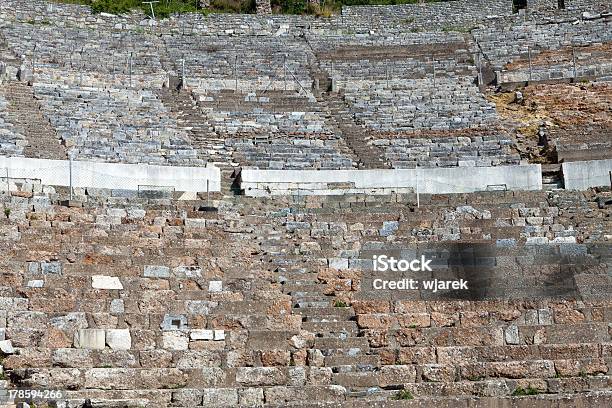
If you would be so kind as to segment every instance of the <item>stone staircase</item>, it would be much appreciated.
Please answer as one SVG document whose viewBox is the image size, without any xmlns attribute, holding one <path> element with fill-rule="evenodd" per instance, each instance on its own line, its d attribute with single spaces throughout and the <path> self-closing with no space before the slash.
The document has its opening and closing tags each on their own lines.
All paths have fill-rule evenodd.
<svg viewBox="0 0 612 408">
<path fill-rule="evenodd" d="M 309 62 L 308 68 L 318 87 L 314 89 L 315 95 L 321 104 L 325 106 L 330 115 L 330 121 L 343 139 L 348 147 L 352 152 L 356 160 L 358 168 L 363 169 L 386 168 L 391 168 L 384 158 L 382 150 L 377 147 L 367 143 L 368 138 L 366 129 L 359 126 L 356 122 L 341 94 L 337 92 L 332 92 L 332 86 L 329 75 L 320 68 L 313 55 Z"/>
<path fill-rule="evenodd" d="M 179 127 L 187 132 L 191 140 L 191 145 L 198 150 L 200 158 L 216 165 L 224 169 L 228 168 L 230 162 L 228 153 L 225 148 L 224 139 L 217 136 L 213 133 L 209 131 L 209 126 L 199 109 L 189 90 L 183 88 L 177 91 L 166 88 L 164 88 L 158 92 L 159 98 L 168 109 L 176 116 Z"/>
<path fill-rule="evenodd" d="M 237 196 L 214 200 L 217 212 L 202 211 L 202 201 L 174 201 L 171 196 L 147 199 L 121 191 L 83 197 L 84 208 L 67 208 L 56 205 L 66 192 L 59 188 L 56 194 L 29 198 L 2 196 L 5 218 L 0 220 L 1 246 L 12 268 L 3 275 L 3 301 L 7 306 L 5 338 L 18 352 L 6 355 L 2 363 L 13 385 L 38 388 L 50 382 L 64 391 L 70 407 L 81 407 L 87 397 L 99 407 L 136 406 L 216 407 L 227 406 L 308 406 L 303 400 L 322 406 L 397 406 L 435 407 L 437 403 L 466 408 L 478 397 L 497 404 L 557 403 L 567 398 L 606 405 L 610 401 L 608 289 L 603 271 L 579 276 L 581 286 L 601 289 L 581 301 L 519 298 L 478 301 L 415 298 L 398 292 L 370 290 L 372 274 L 363 267 L 372 251 L 394 251 L 415 244 L 489 239 L 506 245 L 513 240 L 518 247 L 533 234 L 542 234 L 541 220 L 559 236 L 572 232 L 580 241 L 595 240 L 607 213 L 579 193 L 509 192 L 443 196 L 423 196 L 420 210 L 410 205 L 410 196 L 370 197 L 285 197 L 263 200 Z M 554 267 L 556 246 L 545 244 L 522 253 L 500 246 L 499 261 L 510 262 L 510 272 L 529 262 L 528 276 L 537 276 Z M 593 266 L 611 257 L 603 242 L 591 245 L 569 244 L 575 270 L 580 269 L 583 250 Z M 540 263 L 530 262 L 529 253 L 541 255 Z M 526 391 L 537 394 L 517 397 Z M 396 401 L 412 396 L 414 401 Z M 577 229 L 565 229 L 569 222 Z"/>
<path fill-rule="evenodd" d="M 560 164 L 543 164 L 542 167 L 542 186 L 544 190 L 555 190 L 564 188 L 563 177 Z"/>
<path fill-rule="evenodd" d="M 6 71 L 9 66 L 12 66 L 15 70 L 15 74 L 21 62 L 16 58 L 14 53 L 10 49 L 8 42 L 3 34 L 0 31 L 0 66 L 3 65 L 3 69 Z"/>
<path fill-rule="evenodd" d="M 3 88 L 4 95 L 8 103 L 8 120 L 28 139 L 28 144 L 24 149 L 24 155 L 27 157 L 62 160 L 67 158 L 65 147 L 47 118 L 43 114 L 41 110 L 40 103 L 34 98 L 33 88 L 23 83 L 17 82 L 8 82 Z"/>
</svg>

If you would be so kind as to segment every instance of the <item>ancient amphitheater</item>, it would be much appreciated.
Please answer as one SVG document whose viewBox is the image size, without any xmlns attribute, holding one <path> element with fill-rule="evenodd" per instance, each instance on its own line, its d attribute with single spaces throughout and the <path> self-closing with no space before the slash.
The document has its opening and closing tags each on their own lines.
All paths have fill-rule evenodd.
<svg viewBox="0 0 612 408">
<path fill-rule="evenodd" d="M 353 6 L 330 18 L 269 14 L 265 2 L 257 1 L 262 14 L 185 14 L 154 20 L 138 12 L 125 15 L 92 14 L 88 7 L 37 0 L 0 0 L 0 407 L 44 407 L 446 407 L 451 408 L 612 407 L 612 3 L 608 0 L 468 0 L 392 6 Z M 373 256 L 434 260 L 432 272 L 376 270 Z M 468 281 L 469 289 L 392 288 L 390 284 L 401 279 Z"/>
</svg>

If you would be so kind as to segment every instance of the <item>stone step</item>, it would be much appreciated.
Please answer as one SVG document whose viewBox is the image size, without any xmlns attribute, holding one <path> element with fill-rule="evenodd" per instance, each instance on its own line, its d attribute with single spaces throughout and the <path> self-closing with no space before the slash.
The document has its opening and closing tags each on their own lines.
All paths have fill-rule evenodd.
<svg viewBox="0 0 612 408">
<path fill-rule="evenodd" d="M 348 354 L 351 349 L 355 350 L 360 349 L 362 353 L 366 353 L 369 349 L 369 343 L 367 339 L 363 337 L 349 337 L 345 339 L 329 338 L 316 338 L 314 348 L 324 350 L 342 350 L 343 354 L 345 352 Z"/>
<path fill-rule="evenodd" d="M 333 355 L 325 357 L 325 366 L 334 368 L 343 366 L 348 367 L 356 367 L 360 366 L 375 367 L 375 368 L 380 367 L 380 358 L 376 355 L 367 355 L 359 354 L 354 356 L 350 355 Z"/>
<path fill-rule="evenodd" d="M 359 330 L 356 323 L 351 321 L 331 322 L 309 322 L 307 321 L 302 323 L 302 328 L 309 331 L 318 334 L 326 333 L 324 334 L 335 333 L 343 333 L 352 337 L 355 337 L 359 332 Z"/>
<path fill-rule="evenodd" d="M 2 90 L 8 102 L 8 120 L 16 125 L 28 141 L 28 145 L 24 148 L 24 156 L 29 157 L 65 160 L 67 157 L 65 147 L 63 146 L 59 137 L 47 118 L 43 114 L 40 104 L 34 96 L 33 88 L 19 82 L 8 82 Z"/>
</svg>

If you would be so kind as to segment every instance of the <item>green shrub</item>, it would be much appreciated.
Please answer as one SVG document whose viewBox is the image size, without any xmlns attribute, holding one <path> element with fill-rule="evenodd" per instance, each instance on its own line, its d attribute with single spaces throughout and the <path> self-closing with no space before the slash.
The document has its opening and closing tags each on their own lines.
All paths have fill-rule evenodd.
<svg viewBox="0 0 612 408">
<path fill-rule="evenodd" d="M 339 300 L 335 300 L 334 305 L 334 307 L 348 307 L 348 306 L 345 301 Z"/>
<path fill-rule="evenodd" d="M 414 398 L 412 394 L 409 390 L 407 390 L 403 389 L 405 390 L 400 390 L 393 398 L 393 399 L 398 400 L 410 400 Z"/>
<path fill-rule="evenodd" d="M 513 391 L 512 396 L 522 396 L 535 395 L 540 394 L 538 390 L 530 386 L 525 389 L 520 386 L 519 386 Z"/>
</svg>

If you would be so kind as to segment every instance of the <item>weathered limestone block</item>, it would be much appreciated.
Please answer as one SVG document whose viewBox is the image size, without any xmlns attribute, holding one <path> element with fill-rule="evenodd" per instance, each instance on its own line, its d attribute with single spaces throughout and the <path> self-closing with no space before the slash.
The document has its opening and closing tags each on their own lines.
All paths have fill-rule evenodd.
<svg viewBox="0 0 612 408">
<path fill-rule="evenodd" d="M 101 275 L 92 275 L 92 287 L 95 289 L 119 290 L 123 290 L 123 286 L 118 277 L 107 276 Z"/>
<path fill-rule="evenodd" d="M 195 389 L 183 389 L 172 392 L 172 401 L 179 406 L 198 406 L 202 405 L 202 391 Z"/>
<path fill-rule="evenodd" d="M 382 366 L 378 375 L 379 383 L 381 387 L 415 382 L 416 375 L 416 371 L 414 365 L 396 365 L 392 366 Z"/>
<path fill-rule="evenodd" d="M 160 266 L 148 265 L 150 266 L 145 266 L 144 271 L 144 277 L 159 278 L 169 278 L 170 276 L 170 270 L 168 267 L 164 266 Z"/>
<path fill-rule="evenodd" d="M 141 351 L 139 354 L 139 360 L 142 367 L 151 368 L 161 368 L 170 366 L 173 356 L 172 352 L 165 350 L 155 349 L 157 350 L 151 350 Z"/>
<path fill-rule="evenodd" d="M 308 385 L 328 385 L 332 383 L 332 375 L 333 375 L 331 367 L 310 367 L 308 374 L 308 382 L 307 380 Z"/>
<path fill-rule="evenodd" d="M 221 365 L 221 358 L 219 353 L 213 350 L 185 350 L 180 356 L 176 364 L 177 367 L 183 369 L 188 369 L 208 367 L 217 367 Z"/>
<path fill-rule="evenodd" d="M 428 364 L 423 366 L 422 376 L 423 380 L 430 382 L 450 382 L 454 381 L 455 374 L 455 370 L 454 366 L 450 365 L 434 364 Z"/>
<path fill-rule="evenodd" d="M 91 350 L 83 349 L 63 348 L 65 349 L 58 349 L 53 351 L 52 362 L 54 366 L 70 368 L 70 367 L 79 368 L 91 366 L 94 364 Z"/>
<path fill-rule="evenodd" d="M 30 383 L 33 388 L 50 388 L 57 387 L 57 389 L 77 389 L 82 387 L 84 382 L 83 376 L 80 370 L 75 368 L 76 369 L 42 369 L 40 370 L 30 377 Z"/>
<path fill-rule="evenodd" d="M 202 392 L 203 396 L 203 400 L 202 404 L 205 406 L 236 406 L 238 403 L 238 393 L 236 389 L 203 389 Z"/>
<path fill-rule="evenodd" d="M 201 367 L 201 380 L 196 380 L 199 387 L 219 387 L 223 385 L 226 381 L 227 373 L 225 368 L 217 367 Z"/>
<path fill-rule="evenodd" d="M 189 340 L 187 334 L 177 331 L 168 331 L 163 333 L 162 338 L 162 346 L 164 349 L 175 350 L 187 350 L 188 348 Z"/>
<path fill-rule="evenodd" d="M 187 317 L 183 315 L 166 314 L 161 324 L 160 323 L 160 327 L 163 331 L 176 330 L 183 330 L 187 328 Z"/>
<path fill-rule="evenodd" d="M 262 388 L 246 388 L 238 390 L 239 402 L 240 406 L 245 406 L 254 407 L 263 406 L 264 402 L 264 393 Z"/>
<path fill-rule="evenodd" d="M 286 350 L 270 350 L 266 351 L 261 351 L 261 360 L 263 365 L 271 367 L 274 366 L 285 366 L 289 365 L 290 357 L 290 352 Z"/>
<path fill-rule="evenodd" d="M 222 281 L 210 281 L 209 284 L 209 289 L 208 287 L 209 292 L 222 292 L 223 290 L 223 285 Z"/>
<path fill-rule="evenodd" d="M 124 390 L 135 389 L 137 384 L 138 378 L 134 375 L 134 371 L 132 369 L 118 368 L 91 368 L 85 372 L 85 388 L 110 389 L 117 389 Z"/>
<path fill-rule="evenodd" d="M 110 313 L 115 314 L 121 314 L 125 313 L 125 309 L 124 302 L 122 299 L 112 299 L 110 305 Z"/>
<path fill-rule="evenodd" d="M 84 329 L 88 327 L 87 319 L 85 313 L 77 312 L 67 313 L 65 316 L 60 316 L 50 319 L 49 322 L 52 326 L 58 329 L 63 331 L 72 332 L 79 329 Z"/>
<path fill-rule="evenodd" d="M 106 342 L 111 349 L 116 350 L 131 350 L 131 337 L 129 329 L 110 329 L 106 331 Z"/>
<path fill-rule="evenodd" d="M 281 385 L 286 383 L 287 379 L 285 373 L 278 368 L 268 367 L 239 367 L 236 372 L 236 382 L 245 386 L 262 386 Z"/>
<path fill-rule="evenodd" d="M 105 349 L 105 331 L 101 329 L 80 329 L 75 332 L 74 339 L 74 348 L 93 349 Z"/>
<path fill-rule="evenodd" d="M 190 336 L 191 340 L 213 340 L 214 338 L 214 334 L 213 330 L 201 329 L 194 329 L 190 331 Z"/>
<path fill-rule="evenodd" d="M 494 362 L 489 365 L 490 369 L 488 371 L 489 375 L 510 378 L 550 378 L 555 376 L 555 371 L 553 361 L 541 360 L 539 361 L 524 361 Z"/>
<path fill-rule="evenodd" d="M 0 351 L 5 354 L 14 354 L 15 351 L 13 347 L 12 342 L 11 340 L 3 340 L 1 341 L 0 342 Z"/>
<path fill-rule="evenodd" d="M 512 345 L 516 345 L 520 344 L 519 330 L 517 325 L 512 325 L 508 327 L 507 327 L 505 331 L 505 339 L 507 344 Z"/>
</svg>

